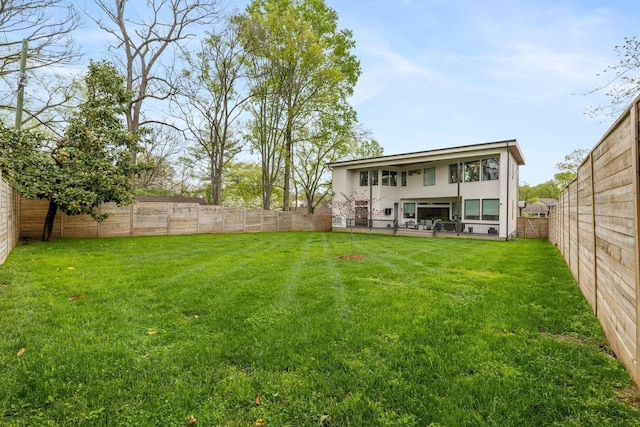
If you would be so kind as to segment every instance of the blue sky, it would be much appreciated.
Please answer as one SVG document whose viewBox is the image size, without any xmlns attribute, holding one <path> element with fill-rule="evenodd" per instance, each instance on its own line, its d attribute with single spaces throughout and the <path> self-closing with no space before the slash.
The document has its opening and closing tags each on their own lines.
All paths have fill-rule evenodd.
<svg viewBox="0 0 640 427">
<path fill-rule="evenodd" d="M 640 3 L 636 0 L 509 0 L 325 0 L 338 14 L 340 27 L 352 30 L 356 45 L 354 52 L 361 63 L 362 73 L 351 101 L 357 111 L 360 122 L 384 148 L 385 155 L 509 139 L 518 139 L 526 161 L 520 172 L 520 182 L 535 185 L 551 179 L 556 171 L 555 164 L 576 148 L 592 149 L 615 119 L 610 117 L 591 118 L 584 113 L 589 106 L 607 102 L 603 95 L 580 95 L 605 82 L 598 74 L 618 59 L 613 46 L 624 43 L 624 37 L 636 36 L 640 14 Z M 249 0 L 229 0 L 232 5 L 242 10 Z M 90 0 L 83 0 L 79 3 L 91 4 Z"/>
<path fill-rule="evenodd" d="M 362 123 L 390 154 L 517 138 L 527 163 L 520 170 L 520 182 L 534 185 L 549 180 L 556 171 L 555 164 L 575 148 L 591 149 L 613 123 L 614 118 L 592 119 L 584 111 L 591 105 L 607 102 L 603 96 L 580 96 L 605 81 L 595 76 L 617 60 L 614 45 L 624 44 L 624 37 L 636 36 L 640 14 L 640 1 L 497 0 L 377 0 L 363 1 L 327 0 L 327 4 L 339 13 L 341 27 L 352 29 L 357 45 L 355 53 L 361 62 L 362 74 L 352 101 Z"/>
</svg>

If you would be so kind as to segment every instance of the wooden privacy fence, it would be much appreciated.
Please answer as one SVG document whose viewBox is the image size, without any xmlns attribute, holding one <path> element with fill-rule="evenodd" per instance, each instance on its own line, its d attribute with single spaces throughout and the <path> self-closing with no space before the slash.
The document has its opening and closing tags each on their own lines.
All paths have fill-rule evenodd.
<svg viewBox="0 0 640 427">
<path fill-rule="evenodd" d="M 138 202 L 132 205 L 120 207 L 114 204 L 104 204 L 99 207 L 100 212 L 111 214 L 104 222 L 97 223 L 88 215 L 67 216 L 59 212 L 54 223 L 53 237 L 110 237 L 189 234 L 258 232 L 293 231 L 331 231 L 331 217 L 327 215 L 315 215 L 299 212 L 269 211 L 238 208 L 225 208 L 220 206 L 200 205 L 196 203 Z M 21 203 L 21 219 L 20 236 L 36 239 L 41 237 L 49 202 L 42 200 L 31 200 L 22 198 Z"/>
<path fill-rule="evenodd" d="M 10 251 L 19 241 L 20 222 L 19 209 L 20 199 L 16 190 L 2 179 L 2 175 L 0 173 L 0 264 L 4 263 Z"/>
<path fill-rule="evenodd" d="M 517 236 L 523 238 L 548 238 L 549 234 L 549 222 L 548 218 L 522 217 L 517 217 Z"/>
<path fill-rule="evenodd" d="M 562 193 L 557 206 L 551 210 L 549 240 L 559 248 L 582 291 L 598 318 L 615 353 L 625 364 L 636 382 L 640 385 L 640 372 L 638 362 L 640 354 L 640 266 L 638 233 L 639 189 L 639 97 L 615 123 L 589 154 L 578 170 L 577 177 Z"/>
</svg>

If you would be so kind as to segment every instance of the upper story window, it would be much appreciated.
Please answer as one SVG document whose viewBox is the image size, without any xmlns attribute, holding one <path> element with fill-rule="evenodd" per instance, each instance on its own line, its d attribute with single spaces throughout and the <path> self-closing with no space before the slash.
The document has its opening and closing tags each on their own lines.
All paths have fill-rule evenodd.
<svg viewBox="0 0 640 427">
<path fill-rule="evenodd" d="M 401 174 L 401 186 L 405 187 L 407 184 L 407 173 L 406 171 L 402 171 Z"/>
<path fill-rule="evenodd" d="M 497 156 L 492 158 L 482 159 L 482 181 L 491 180 L 499 180 L 499 160 Z"/>
<path fill-rule="evenodd" d="M 495 180 L 499 179 L 499 157 L 492 157 L 479 160 L 466 161 L 460 164 L 449 164 L 449 183 L 457 183 L 459 178 L 461 182 L 471 182 Z"/>
<path fill-rule="evenodd" d="M 383 170 L 382 173 L 382 185 L 385 186 L 397 186 L 397 171 L 393 171 Z"/>
<path fill-rule="evenodd" d="M 429 167 L 431 168 L 426 168 L 424 169 L 423 180 L 423 185 L 426 186 L 431 186 L 435 185 L 436 175 L 436 168 L 434 167 Z"/>
<path fill-rule="evenodd" d="M 367 186 L 369 185 L 368 182 L 369 171 L 360 171 L 359 176 L 359 185 L 362 186 Z"/>
<path fill-rule="evenodd" d="M 475 182 L 480 180 L 480 160 L 474 160 L 470 161 L 464 163 L 464 182 Z"/>
<path fill-rule="evenodd" d="M 458 168 L 459 170 L 458 164 L 452 164 L 450 165 L 449 166 L 449 183 L 455 183 L 459 182 L 459 177 Z"/>
<path fill-rule="evenodd" d="M 371 178 L 371 184 L 372 186 L 376 186 L 379 184 L 378 171 L 379 170 L 372 170 L 370 174 Z"/>
<path fill-rule="evenodd" d="M 367 186 L 371 185 L 374 186 L 378 185 L 378 170 L 369 170 L 365 171 L 359 171 L 359 186 Z M 394 183 L 395 181 L 395 176 L 396 172 L 394 172 Z M 395 183 L 392 185 L 396 185 Z"/>
</svg>

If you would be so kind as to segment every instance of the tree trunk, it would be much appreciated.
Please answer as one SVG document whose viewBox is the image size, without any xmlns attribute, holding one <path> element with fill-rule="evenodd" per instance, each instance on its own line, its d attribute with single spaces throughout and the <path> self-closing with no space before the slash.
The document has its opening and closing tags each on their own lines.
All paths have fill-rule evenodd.
<svg viewBox="0 0 640 427">
<path fill-rule="evenodd" d="M 285 154 L 284 186 L 283 207 L 284 211 L 290 211 L 290 190 L 291 172 L 293 157 L 293 125 L 292 108 L 290 104 L 287 111 L 287 120 L 284 139 L 285 147 Z"/>
<path fill-rule="evenodd" d="M 315 209 L 315 207 L 313 203 L 313 196 L 310 191 L 305 191 L 306 195 L 307 203 L 307 209 L 309 214 L 313 214 Z"/>
<path fill-rule="evenodd" d="M 50 200 L 48 210 L 45 221 L 42 236 L 42 241 L 52 242 L 52 232 L 55 218 L 58 208 L 58 206 L 54 200 Z"/>
</svg>

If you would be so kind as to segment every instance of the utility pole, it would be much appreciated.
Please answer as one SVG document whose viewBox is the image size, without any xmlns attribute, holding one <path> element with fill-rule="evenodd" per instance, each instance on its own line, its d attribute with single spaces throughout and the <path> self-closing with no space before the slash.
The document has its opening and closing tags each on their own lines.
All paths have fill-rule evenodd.
<svg viewBox="0 0 640 427">
<path fill-rule="evenodd" d="M 18 85 L 18 92 L 16 110 L 15 127 L 16 131 L 21 129 L 22 121 L 22 117 L 24 98 L 24 88 L 26 84 L 26 64 L 27 56 L 28 40 L 24 39 L 22 43 L 22 48 L 20 70 Z"/>
</svg>

